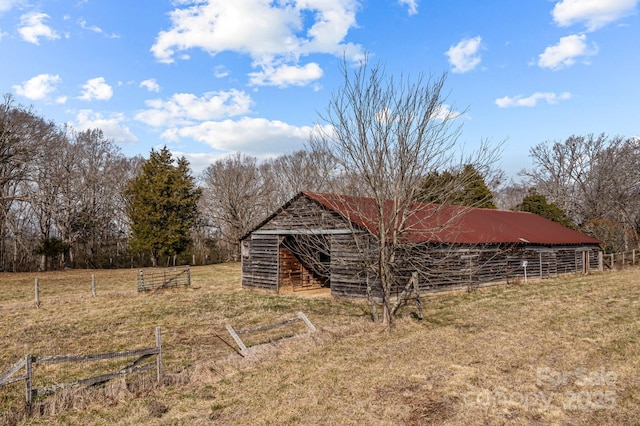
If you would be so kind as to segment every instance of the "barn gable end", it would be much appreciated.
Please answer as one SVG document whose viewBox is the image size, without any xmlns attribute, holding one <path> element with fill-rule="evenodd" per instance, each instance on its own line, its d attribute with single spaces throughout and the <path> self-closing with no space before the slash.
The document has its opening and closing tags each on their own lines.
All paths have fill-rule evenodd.
<svg viewBox="0 0 640 426">
<path fill-rule="evenodd" d="M 329 271 L 333 269 L 330 257 L 332 237 L 336 235 L 352 235 L 352 225 L 338 213 L 325 207 L 300 193 L 241 239 L 242 253 L 242 287 L 270 290 L 281 293 L 298 289 L 328 287 L 330 279 Z"/>
</svg>

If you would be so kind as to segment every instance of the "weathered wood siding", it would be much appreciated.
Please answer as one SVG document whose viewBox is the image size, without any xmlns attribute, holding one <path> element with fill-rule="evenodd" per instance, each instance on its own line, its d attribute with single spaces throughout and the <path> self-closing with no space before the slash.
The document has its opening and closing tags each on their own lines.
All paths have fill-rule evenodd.
<svg viewBox="0 0 640 426">
<path fill-rule="evenodd" d="M 413 271 L 417 271 L 419 279 L 418 288 L 421 293 L 429 293 L 468 288 L 487 283 L 524 278 L 525 269 L 522 262 L 527 261 L 527 278 L 534 279 L 556 277 L 561 274 L 586 272 L 598 269 L 598 246 L 586 247 L 571 246 L 567 247 L 526 247 L 522 245 L 473 247 L 469 248 L 462 246 L 445 248 L 425 245 L 420 247 L 413 247 L 411 254 L 399 253 L 398 255 L 413 260 L 400 265 L 397 284 L 391 293 L 399 293 L 410 278 Z M 585 257 L 589 266 L 585 269 L 584 262 Z"/>
<path fill-rule="evenodd" d="M 266 235 L 254 234 L 248 239 L 242 242 L 247 245 L 246 251 L 246 256 L 242 255 L 242 287 L 257 288 L 268 290 L 278 291 L 278 265 L 279 237 L 276 235 Z"/>
<path fill-rule="evenodd" d="M 363 257 L 361 248 L 369 242 L 369 236 L 365 234 L 359 235 L 346 234 L 342 235 L 332 235 L 331 240 L 331 274 L 330 278 L 331 290 L 332 295 L 340 297 L 347 297 L 358 298 L 367 297 L 367 284 L 371 285 L 374 290 L 374 295 L 379 296 L 380 286 L 372 272 L 366 269 L 366 263 Z"/>
<path fill-rule="evenodd" d="M 270 231 L 275 230 L 296 231 L 349 229 L 348 225 L 344 219 L 338 213 L 329 210 L 319 205 L 314 201 L 306 197 L 300 197 L 294 201 L 265 224 L 258 231 Z"/>
</svg>

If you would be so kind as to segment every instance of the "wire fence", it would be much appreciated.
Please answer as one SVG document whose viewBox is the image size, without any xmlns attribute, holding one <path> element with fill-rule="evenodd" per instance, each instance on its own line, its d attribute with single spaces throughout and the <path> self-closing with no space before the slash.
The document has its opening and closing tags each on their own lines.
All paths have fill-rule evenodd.
<svg viewBox="0 0 640 426">
<path fill-rule="evenodd" d="M 165 268 L 144 269 L 139 270 L 137 286 L 138 292 L 158 291 L 159 290 L 173 287 L 186 286 L 191 286 L 190 266 L 186 265 L 181 267 Z"/>
</svg>

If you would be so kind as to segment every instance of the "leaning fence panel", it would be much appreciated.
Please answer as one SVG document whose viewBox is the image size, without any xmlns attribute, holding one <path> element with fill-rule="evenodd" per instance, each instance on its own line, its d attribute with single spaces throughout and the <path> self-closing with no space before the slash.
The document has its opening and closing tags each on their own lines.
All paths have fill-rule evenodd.
<svg viewBox="0 0 640 426">
<path fill-rule="evenodd" d="M 289 324 L 300 321 L 304 322 L 304 323 L 311 332 L 316 332 L 317 329 L 303 312 L 299 312 L 297 316 L 275 323 L 248 329 L 235 329 L 227 323 L 226 328 L 229 333 L 240 349 L 240 352 L 243 356 L 249 348 L 240 337 L 240 335 L 246 335 L 258 333 L 271 330 Z"/>
</svg>

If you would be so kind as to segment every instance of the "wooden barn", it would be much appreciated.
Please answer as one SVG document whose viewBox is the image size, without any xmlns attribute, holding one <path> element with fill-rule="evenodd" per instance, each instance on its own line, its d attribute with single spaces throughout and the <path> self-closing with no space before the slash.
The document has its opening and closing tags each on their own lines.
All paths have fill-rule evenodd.
<svg viewBox="0 0 640 426">
<path fill-rule="evenodd" d="M 399 284 L 415 270 L 419 275 L 419 291 L 423 293 L 457 289 L 512 279 L 553 277 L 565 273 L 586 273 L 599 267 L 599 241 L 536 215 L 530 213 L 417 203 L 412 210 L 407 232 L 403 236 L 402 253 L 398 253 L 398 259 L 412 259 L 411 263 L 398 268 Z M 367 266 L 365 247 L 376 243 L 373 236 L 375 204 L 369 198 L 302 192 L 290 200 L 241 239 L 242 257 L 242 286 L 282 293 L 322 288 L 329 288 L 332 295 L 350 298 L 367 298 L 367 286 L 375 288 L 376 277 Z"/>
</svg>

